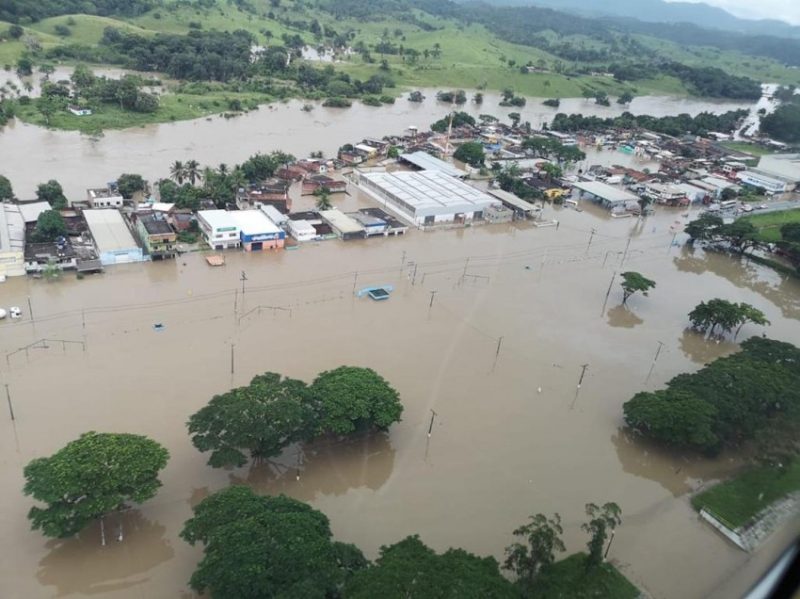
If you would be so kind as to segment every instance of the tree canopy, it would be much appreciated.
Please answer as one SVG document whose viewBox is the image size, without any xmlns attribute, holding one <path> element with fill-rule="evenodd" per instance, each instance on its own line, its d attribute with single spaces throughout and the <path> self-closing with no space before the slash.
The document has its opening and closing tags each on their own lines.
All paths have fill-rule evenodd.
<svg viewBox="0 0 800 599">
<path fill-rule="evenodd" d="M 199 593 L 208 592 L 214 598 L 262 599 L 266 597 L 303 597 L 324 599 L 336 595 L 351 573 L 365 566 L 367 561 L 356 547 L 333 541 L 327 516 L 305 504 L 284 496 L 257 496 L 248 486 L 231 486 L 206 498 L 194 508 L 194 516 L 185 523 L 181 536 L 192 545 L 200 541 L 204 546 L 204 555 L 190 579 L 190 586 Z"/>
<path fill-rule="evenodd" d="M 513 530 L 514 536 L 522 538 L 523 542 L 516 542 L 506 548 L 506 559 L 504 563 L 504 568 L 514 572 L 517 577 L 517 582 L 526 591 L 534 586 L 534 580 L 542 568 L 554 563 L 556 552 L 565 552 L 565 546 L 560 537 L 563 533 L 560 516 L 556 514 L 549 520 L 545 515 L 540 513 L 530 517 L 530 522 Z"/>
<path fill-rule="evenodd" d="M 467 113 L 462 111 L 457 111 L 452 114 L 452 127 L 455 128 L 463 126 L 474 126 L 476 123 L 475 119 Z M 450 115 L 449 115 L 433 123 L 430 127 L 435 132 L 443 133 L 447 131 L 450 126 Z"/>
<path fill-rule="evenodd" d="M 621 285 L 623 289 L 623 304 L 626 304 L 630 296 L 638 292 L 642 292 L 642 295 L 647 296 L 650 289 L 655 288 L 656 284 L 653 280 L 647 278 L 635 271 L 628 271 L 621 274 L 622 280 Z"/>
<path fill-rule="evenodd" d="M 613 531 L 622 521 L 622 511 L 616 503 L 608 502 L 601 507 L 593 503 L 586 504 L 585 511 L 590 520 L 581 526 L 582 530 L 590 534 L 590 539 L 587 544 L 589 551 L 588 564 L 596 567 L 602 563 L 605 544 L 609 531 Z"/>
<path fill-rule="evenodd" d="M 356 573 L 345 586 L 343 595 L 349 599 L 372 599 L 376 597 L 418 597 L 422 599 L 479 599 L 488 598 L 499 599 L 520 597 L 513 585 L 501 575 L 497 561 L 491 557 L 480 557 L 460 549 L 450 549 L 439 555 L 423 543 L 418 536 L 411 536 L 393 545 L 381 547 L 380 555 L 373 565 Z"/>
<path fill-rule="evenodd" d="M 740 352 L 716 360 L 696 373 L 679 375 L 670 380 L 665 389 L 637 394 L 623 406 L 626 423 L 637 433 L 677 448 L 714 454 L 725 448 L 734 448 L 755 440 L 758 455 L 774 458 L 778 446 L 784 454 L 796 452 L 800 436 L 800 349 L 788 343 L 757 337 L 743 341 Z"/>
<path fill-rule="evenodd" d="M 462 144 L 458 147 L 453 155 L 455 159 L 477 168 L 483 166 L 485 155 L 483 145 L 478 142 L 467 142 Z"/>
<path fill-rule="evenodd" d="M 120 194 L 126 199 L 131 199 L 135 193 L 140 191 L 145 192 L 147 187 L 145 182 L 141 175 L 137 174 L 121 174 L 117 180 L 117 184 Z"/>
<path fill-rule="evenodd" d="M 311 402 L 306 384 L 302 381 L 283 377 L 275 373 L 268 372 L 253 378 L 250 384 L 213 397 L 208 404 L 190 417 L 188 427 L 194 445 L 200 452 L 211 451 L 208 464 L 215 467 L 231 465 L 242 466 L 248 459 L 243 451 L 248 451 L 253 458 L 267 458 L 280 454 L 284 447 L 294 442 L 308 439 L 313 435 L 316 418 L 315 408 Z"/>
<path fill-rule="evenodd" d="M 369 368 L 343 366 L 332 370 L 321 373 L 312 384 L 311 389 L 312 396 L 319 404 L 320 420 L 317 427 L 319 432 L 343 435 L 370 428 L 387 429 L 393 423 L 399 421 L 403 410 L 397 391 L 384 379 L 373 370 Z"/>
<path fill-rule="evenodd" d="M 32 236 L 32 241 L 40 243 L 54 241 L 59 237 L 67 235 L 67 228 L 64 220 L 60 213 L 55 209 L 46 210 L 39 214 Z"/>
<path fill-rule="evenodd" d="M 53 537 L 68 537 L 78 533 L 89 523 L 107 513 L 121 508 L 128 502 L 141 503 L 154 496 L 161 485 L 157 473 L 165 467 L 168 459 L 168 451 L 154 441 L 140 435 L 87 432 L 51 456 L 32 460 L 24 469 L 25 482 L 24 493 L 48 505 L 44 508 L 33 506 L 28 515 L 34 529 L 41 529 L 45 535 Z"/>
<path fill-rule="evenodd" d="M 37 199 L 41 201 L 47 201 L 53 209 L 60 210 L 67 207 L 67 200 L 63 192 L 63 188 L 57 180 L 51 179 L 45 183 L 39 184 L 36 191 Z"/>
<path fill-rule="evenodd" d="M 748 322 L 761 325 L 768 325 L 769 323 L 762 311 L 745 302 L 737 303 L 722 299 L 715 298 L 706 302 L 702 302 L 689 313 L 689 318 L 693 327 L 700 331 L 713 333 L 718 326 L 722 332 L 731 332 L 735 327 L 737 336 L 742 326 Z"/>
</svg>

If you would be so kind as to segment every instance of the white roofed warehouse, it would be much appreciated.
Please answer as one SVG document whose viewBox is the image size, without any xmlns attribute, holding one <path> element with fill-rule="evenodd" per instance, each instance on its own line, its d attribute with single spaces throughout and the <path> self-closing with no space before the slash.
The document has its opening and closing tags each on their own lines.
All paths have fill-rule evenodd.
<svg viewBox="0 0 800 599">
<path fill-rule="evenodd" d="M 142 249 L 136 242 L 120 212 L 115 209 L 92 209 L 83 211 L 83 215 L 89 228 L 100 258 L 101 264 L 105 266 L 125 263 L 140 262 L 144 260 L 144 255 Z"/>
<path fill-rule="evenodd" d="M 476 221 L 483 221 L 487 207 L 502 205 L 499 200 L 441 171 L 423 171 L 421 172 L 385 172 L 359 173 L 359 186 L 380 202 L 382 206 L 393 211 L 414 225 L 424 227 L 445 224 L 464 224 Z"/>
</svg>

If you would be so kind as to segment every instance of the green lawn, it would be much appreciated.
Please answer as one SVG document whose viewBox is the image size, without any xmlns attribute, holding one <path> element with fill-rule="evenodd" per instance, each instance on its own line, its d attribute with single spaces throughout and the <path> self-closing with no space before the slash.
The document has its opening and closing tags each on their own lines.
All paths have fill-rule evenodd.
<svg viewBox="0 0 800 599">
<path fill-rule="evenodd" d="M 774 151 L 759 145 L 747 142 L 725 141 L 720 144 L 729 149 L 750 154 L 754 156 L 761 156 L 774 153 Z"/>
<path fill-rule="evenodd" d="M 780 229 L 783 224 L 800 222 L 800 209 L 795 208 L 790 210 L 753 215 L 745 218 L 759 229 L 759 240 L 765 242 L 775 242 L 781 240 Z"/>
<path fill-rule="evenodd" d="M 792 492 L 800 490 L 800 460 L 795 460 L 789 467 L 782 471 L 769 467 L 756 467 L 746 471 L 735 478 L 717 485 L 693 497 L 692 504 L 698 511 L 705 508 L 733 528 L 737 528 L 745 524 L 759 512 L 774 502 Z"/>
<path fill-rule="evenodd" d="M 244 104 L 248 103 L 252 105 L 269 102 L 273 99 L 268 96 L 252 93 L 210 92 L 201 96 L 181 93 L 173 94 L 166 94 L 161 97 L 159 109 L 154 113 L 140 113 L 124 110 L 112 104 L 105 104 L 89 116 L 76 116 L 66 111 L 60 112 L 51 117 L 50 126 L 54 128 L 79 131 L 92 134 L 107 129 L 116 129 L 141 126 L 150 124 L 192 119 L 228 111 L 228 100 L 238 99 Z M 22 121 L 44 126 L 46 121 L 33 104 L 25 106 L 20 106 L 17 115 Z"/>
<path fill-rule="evenodd" d="M 611 564 L 607 562 L 596 568 L 586 571 L 586 560 L 588 556 L 584 553 L 576 553 L 560 561 L 542 571 L 536 579 L 530 597 L 534 599 L 635 599 L 640 596 L 639 590 Z"/>
</svg>

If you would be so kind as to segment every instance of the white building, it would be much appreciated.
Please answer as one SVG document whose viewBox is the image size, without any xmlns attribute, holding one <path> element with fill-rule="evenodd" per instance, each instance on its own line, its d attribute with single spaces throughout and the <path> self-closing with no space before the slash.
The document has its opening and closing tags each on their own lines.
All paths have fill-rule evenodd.
<svg viewBox="0 0 800 599">
<path fill-rule="evenodd" d="M 230 212 L 223 210 L 203 210 L 197 212 L 198 225 L 207 244 L 214 250 L 219 250 L 239 247 L 240 243 L 240 230 L 236 220 L 232 217 Z"/>
<path fill-rule="evenodd" d="M 324 222 L 328 224 L 339 237 L 343 240 L 347 240 L 367 237 L 366 230 L 363 225 L 354 219 L 338 210 L 332 207 L 332 209 L 320 211 L 320 216 Z"/>
<path fill-rule="evenodd" d="M 24 254 L 25 240 L 25 223 L 18 206 L 10 203 L 1 203 L 0 208 L 0 277 L 13 276 L 20 276 L 25 274 Z"/>
<path fill-rule="evenodd" d="M 84 210 L 83 214 L 95 243 L 102 265 L 109 265 L 144 261 L 144 253 L 134 239 L 120 212 L 115 209 L 95 209 L 93 210 Z"/>
<path fill-rule="evenodd" d="M 317 238 L 317 234 L 316 230 L 312 224 L 306 220 L 288 220 L 288 231 L 292 238 L 299 242 L 311 241 Z"/>
<path fill-rule="evenodd" d="M 780 194 L 791 190 L 795 187 L 790 181 L 785 178 L 776 176 L 769 175 L 758 170 L 745 170 L 737 173 L 737 179 L 744 184 L 755 187 L 762 188 L 771 193 Z"/>
<path fill-rule="evenodd" d="M 393 211 L 411 223 L 418 226 L 430 226 L 449 223 L 464 224 L 468 222 L 484 220 L 484 212 L 488 206 L 502 204 L 499 200 L 457 179 L 439 171 L 421 171 L 423 172 L 359 173 L 359 186 L 379 201 L 385 207 Z"/>
<path fill-rule="evenodd" d="M 281 213 L 278 209 L 271 205 L 266 204 L 262 204 L 258 209 L 265 214 L 273 223 L 279 227 L 283 227 L 289 219 L 285 214 Z"/>
<path fill-rule="evenodd" d="M 759 161 L 757 167 L 737 173 L 737 178 L 744 183 L 763 188 L 769 192 L 778 194 L 794 190 L 800 185 L 800 154 L 775 154 L 762 156 Z"/>
<path fill-rule="evenodd" d="M 245 251 L 258 251 L 270 249 L 279 249 L 284 247 L 285 232 L 274 223 L 260 210 L 232 211 L 228 213 L 239 228 L 241 245 Z"/>
<path fill-rule="evenodd" d="M 676 185 L 656 183 L 648 183 L 645 187 L 645 194 L 654 199 L 657 203 L 664 204 L 679 204 L 687 200 L 687 196 L 683 189 Z"/>
<path fill-rule="evenodd" d="M 93 208 L 120 208 L 124 205 L 124 200 L 121 194 L 117 191 L 106 188 L 97 188 L 95 189 L 87 189 L 87 198 L 89 205 Z"/>
</svg>

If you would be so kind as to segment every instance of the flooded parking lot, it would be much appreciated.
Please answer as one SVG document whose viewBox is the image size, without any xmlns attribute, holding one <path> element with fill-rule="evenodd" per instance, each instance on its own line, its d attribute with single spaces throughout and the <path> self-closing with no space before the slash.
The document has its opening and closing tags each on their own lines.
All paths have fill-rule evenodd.
<svg viewBox="0 0 800 599">
<path fill-rule="evenodd" d="M 666 210 L 646 219 L 607 219 L 589 207 L 583 212 L 548 208 L 545 216 L 559 219 L 558 229 L 514 224 L 409 234 L 404 237 L 309 244 L 296 250 L 261 254 L 226 253 L 227 266 L 213 269 L 196 253 L 165 262 L 114 267 L 102 275 L 76 280 L 71 274 L 56 282 L 15 277 L 0 286 L 0 304 L 23 306 L 24 321 L 0 321 L 0 383 L 8 385 L 16 421 L 1 413 L 0 537 L 7 540 L 6 558 L 0 564 L 0 596 L 18 598 L 92 595 L 119 598 L 193 596 L 186 583 L 201 553 L 177 537 L 195 502 L 228 484 L 245 483 L 264 493 L 284 493 L 311 503 L 329 516 L 338 540 L 356 543 L 372 558 L 380 546 L 415 533 L 438 551 L 453 546 L 500 557 L 513 529 L 534 512 L 562 514 L 568 551 L 582 550 L 586 539 L 580 528 L 585 502 L 617 501 L 624 517 L 610 553 L 623 572 L 655 598 L 733 597 L 745 590 L 796 529 L 780 531 L 753 556 L 740 552 L 699 521 L 687 500 L 692 489 L 736 470 L 741 460 L 727 455 L 714 460 L 679 458 L 632 440 L 622 428 L 621 404 L 639 390 L 656 388 L 673 376 L 736 349 L 734 344 L 708 342 L 685 330 L 688 310 L 712 296 L 751 303 L 766 312 L 772 337 L 800 344 L 800 284 L 759 266 L 671 245 L 670 226 L 682 213 Z M 213 396 L 268 370 L 311 381 L 318 372 L 344 364 L 370 366 L 400 390 L 404 419 L 386 434 L 339 443 L 328 441 L 289 449 L 277 460 L 230 470 L 212 470 L 190 443 L 184 422 Z M 48 455 L 86 430 L 144 433 L 168 447 L 172 458 L 162 476 L 164 486 L 153 500 L 106 521 L 107 546 L 101 546 L 98 526 L 71 540 L 49 540 L 30 530 L 25 515 L 32 502 L 22 495 L 22 468 L 31 458 Z M 650 297 L 633 297 L 623 309 L 617 279 L 604 306 L 613 272 L 637 270 L 658 282 Z M 376 284 L 396 286 L 389 302 L 353 298 L 354 289 Z M 346 209 L 368 204 L 357 194 L 334 202 Z M 584 363 L 589 367 L 579 393 L 575 388 Z M 432 408 L 438 414 L 429 440 L 427 434 Z M 760 327 L 745 327 L 743 336 L 762 333 Z M 659 340 L 665 345 L 653 367 Z"/>
</svg>

